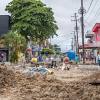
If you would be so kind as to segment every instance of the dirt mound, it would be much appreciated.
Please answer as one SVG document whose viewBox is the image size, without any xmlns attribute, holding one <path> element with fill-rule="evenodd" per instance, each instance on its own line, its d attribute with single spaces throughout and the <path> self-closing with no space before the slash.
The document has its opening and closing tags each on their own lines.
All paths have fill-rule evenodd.
<svg viewBox="0 0 100 100">
<path fill-rule="evenodd" d="M 85 81 L 81 80 L 83 81 L 74 82 L 70 83 L 66 83 L 58 80 L 54 78 L 50 78 L 50 79 L 47 78 L 43 80 L 39 80 L 39 78 L 37 79 L 23 77 L 24 78 L 18 78 L 19 76 L 17 78 L 18 84 L 17 82 L 16 92 L 15 90 L 13 91 L 12 89 L 12 93 L 15 94 L 17 94 L 13 96 L 15 97 L 13 98 L 17 98 L 13 100 L 93 100 L 91 99 L 96 100 L 100 100 L 100 95 L 99 97 L 100 91 L 100 87 L 98 86 L 94 86 Z"/>
<path fill-rule="evenodd" d="M 46 81 L 41 81 L 35 82 L 37 81 L 32 81 L 28 83 L 25 82 L 24 84 L 24 81 L 21 85 L 20 83 L 17 88 L 19 90 L 14 91 L 13 93 L 17 95 L 13 97 L 17 99 L 13 99 L 15 100 L 92 100 L 90 99 L 96 100 L 100 100 L 99 93 L 100 95 L 100 87 L 96 87 L 88 84 L 86 83 L 84 83 L 84 84 L 80 82 L 69 84 L 65 83 L 67 84 L 61 82 L 57 80 L 50 80 Z"/>
<path fill-rule="evenodd" d="M 96 81 L 100 82 L 100 72 L 97 72 L 87 77 L 82 79 L 82 81 L 84 81 L 88 83 L 92 82 L 96 82 Z"/>
<path fill-rule="evenodd" d="M 8 71 L 6 67 L 2 68 L 0 66 L 0 90 L 2 88 L 6 88 L 12 86 L 14 86 L 15 78 L 15 73 L 14 75 L 13 71 L 9 70 Z"/>
<path fill-rule="evenodd" d="M 100 80 L 100 72 L 99 72 L 97 73 L 96 73 L 90 76 L 90 79 L 93 80 Z"/>
<path fill-rule="evenodd" d="M 9 93 L 8 93 L 12 98 L 9 100 L 100 100 L 100 86 L 95 86 L 88 83 L 88 80 L 91 77 L 93 78 L 93 75 L 87 78 L 88 79 L 78 81 L 79 82 L 74 82 L 66 83 L 58 80 L 51 76 L 50 78 L 48 77 L 42 77 L 39 75 L 37 74 L 34 79 L 34 77 L 27 77 L 18 72 L 17 73 L 13 73 L 13 72 L 3 68 L 0 68 L 0 79 L 1 81 L 0 86 L 2 86 L 2 88 L 9 87 Z M 100 74 L 96 74 L 98 75 L 94 75 L 96 77 Z"/>
</svg>

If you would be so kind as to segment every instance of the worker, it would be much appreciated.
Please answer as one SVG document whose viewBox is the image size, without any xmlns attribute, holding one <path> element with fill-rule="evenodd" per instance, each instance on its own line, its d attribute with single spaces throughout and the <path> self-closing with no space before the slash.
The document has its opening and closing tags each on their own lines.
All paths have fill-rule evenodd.
<svg viewBox="0 0 100 100">
<path fill-rule="evenodd" d="M 34 66 L 35 68 L 35 66 L 38 62 L 38 61 L 37 57 L 32 57 L 31 62 L 32 66 Z"/>
</svg>

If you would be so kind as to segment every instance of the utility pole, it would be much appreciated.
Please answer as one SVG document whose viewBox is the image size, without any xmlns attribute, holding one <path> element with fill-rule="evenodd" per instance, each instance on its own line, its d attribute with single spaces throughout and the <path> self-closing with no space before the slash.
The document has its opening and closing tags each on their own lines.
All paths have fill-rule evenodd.
<svg viewBox="0 0 100 100">
<path fill-rule="evenodd" d="M 86 11 L 83 6 L 83 0 L 81 0 L 81 7 L 79 11 L 79 12 L 81 15 L 81 26 L 82 38 L 82 48 L 83 50 L 82 49 L 83 53 L 83 64 L 85 64 L 85 54 L 84 41 L 84 14 Z"/>
<path fill-rule="evenodd" d="M 78 27 L 77 20 L 78 22 L 77 15 L 75 12 L 75 17 L 76 27 L 75 25 L 76 36 L 77 48 L 77 54 L 79 54 L 79 47 L 78 34 Z"/>
<path fill-rule="evenodd" d="M 71 47 L 72 45 L 72 51 L 74 49 L 73 40 L 73 38 L 71 38 L 72 40 Z"/>
<path fill-rule="evenodd" d="M 78 23 L 77 23 L 78 22 L 78 19 L 77 19 L 77 13 L 74 14 L 74 16 L 71 17 L 74 17 L 74 20 L 71 20 L 71 21 L 75 21 L 75 33 L 74 33 L 76 38 L 76 44 L 75 45 L 76 45 L 76 53 L 79 54 L 79 41 L 78 41 Z M 75 34 L 76 33 L 76 34 Z"/>
<path fill-rule="evenodd" d="M 77 41 L 75 31 L 74 32 L 74 46 L 76 53 L 77 51 Z"/>
<path fill-rule="evenodd" d="M 75 44 L 77 44 L 75 31 L 74 30 L 71 34 L 73 35 L 73 49 L 76 53 L 77 51 L 77 45 Z"/>
</svg>

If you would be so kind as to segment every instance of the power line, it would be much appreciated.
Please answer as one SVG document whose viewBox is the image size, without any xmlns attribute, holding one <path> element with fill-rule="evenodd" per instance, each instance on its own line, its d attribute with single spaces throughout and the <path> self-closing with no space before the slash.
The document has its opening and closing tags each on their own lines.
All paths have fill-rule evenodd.
<svg viewBox="0 0 100 100">
<path fill-rule="evenodd" d="M 88 21 L 88 18 L 90 19 L 90 17 L 89 17 L 91 14 L 92 13 L 94 12 L 92 10 L 94 10 L 95 9 L 97 4 L 99 4 L 100 2 L 98 3 L 98 0 L 95 2 L 95 4 L 93 8 L 92 8 L 91 13 L 90 13 L 87 19 L 85 20 L 88 22 L 89 26 L 93 26 L 91 25 L 95 22 L 93 21 L 96 21 L 97 17 L 99 17 L 100 11 L 100 6 L 95 12 L 96 12 L 90 21 Z"/>
<path fill-rule="evenodd" d="M 92 24 L 95 20 L 96 18 L 97 20 L 97 16 L 98 18 L 100 14 L 99 10 L 100 12 L 100 7 L 99 7 L 96 12 L 94 16 L 91 20 L 90 23 Z"/>
<path fill-rule="evenodd" d="M 95 18 L 97 17 L 97 14 L 99 15 L 100 13 L 99 11 L 100 10 L 100 7 L 98 9 L 94 17 Z M 99 12 L 99 13 L 98 13 Z"/>
<path fill-rule="evenodd" d="M 93 12 L 93 11 L 95 8 L 98 2 L 98 0 L 97 0 L 92 8 L 90 13 L 86 13 L 90 15 L 88 17 L 87 15 L 87 20 L 89 17 Z M 88 12 L 89 12 L 89 11 L 88 10 Z"/>
<path fill-rule="evenodd" d="M 88 13 L 91 7 L 94 0 L 91 0 L 90 5 L 87 11 L 87 13 Z"/>
</svg>

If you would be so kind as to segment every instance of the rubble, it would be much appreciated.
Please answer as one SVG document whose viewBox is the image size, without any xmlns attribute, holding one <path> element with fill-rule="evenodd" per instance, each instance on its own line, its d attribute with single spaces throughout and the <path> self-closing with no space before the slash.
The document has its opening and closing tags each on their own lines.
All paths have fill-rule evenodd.
<svg viewBox="0 0 100 100">
<path fill-rule="evenodd" d="M 0 88 L 4 89 L 5 87 L 6 89 L 6 95 L 8 91 L 8 96 L 12 98 L 9 100 L 100 100 L 100 86 L 96 86 L 89 84 L 89 81 L 93 79 L 95 78 L 93 77 L 98 77 L 100 74 L 98 73 L 87 78 L 85 78 L 82 80 L 75 82 L 66 83 L 68 82 L 62 82 L 61 80 L 57 80 L 54 76 L 46 77 L 41 77 L 41 75 L 37 74 L 36 74 L 35 78 L 33 77 L 27 77 L 19 72 L 14 73 L 14 72 L 5 68 L 0 68 Z M 7 90 L 8 88 L 9 90 L 9 91 Z"/>
<path fill-rule="evenodd" d="M 9 87 L 10 86 L 14 86 L 15 80 L 15 75 L 13 71 L 9 70 L 8 71 L 6 67 L 2 68 L 4 67 L 0 67 L 0 89 L 3 88 Z"/>
</svg>

